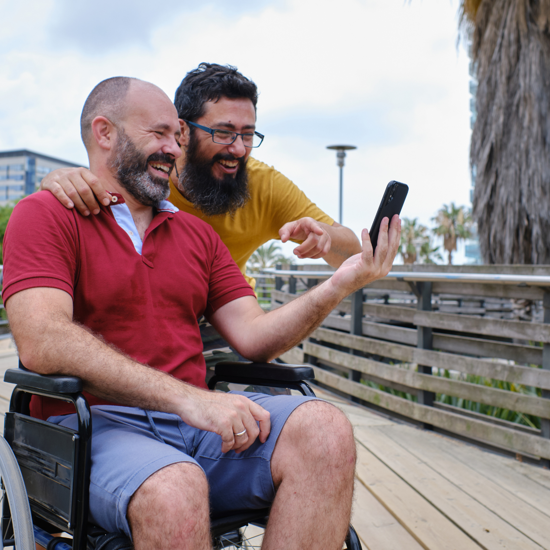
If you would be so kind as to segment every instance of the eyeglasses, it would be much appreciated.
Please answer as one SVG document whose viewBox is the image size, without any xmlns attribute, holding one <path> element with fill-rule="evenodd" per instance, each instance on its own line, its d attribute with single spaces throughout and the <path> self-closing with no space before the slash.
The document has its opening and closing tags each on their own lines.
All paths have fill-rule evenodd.
<svg viewBox="0 0 550 550">
<path fill-rule="evenodd" d="M 256 148 L 260 146 L 265 136 L 262 134 L 256 131 L 252 133 L 239 133 L 226 130 L 216 129 L 212 129 L 187 120 L 184 121 L 188 124 L 211 134 L 213 142 L 217 144 L 229 145 L 235 142 L 235 141 L 239 135 L 241 135 L 244 146 L 248 148 Z"/>
</svg>

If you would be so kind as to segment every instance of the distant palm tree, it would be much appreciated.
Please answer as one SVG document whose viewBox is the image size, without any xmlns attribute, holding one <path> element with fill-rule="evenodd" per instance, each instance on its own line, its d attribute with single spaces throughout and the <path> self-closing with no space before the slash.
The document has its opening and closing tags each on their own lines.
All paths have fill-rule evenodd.
<svg viewBox="0 0 550 550">
<path fill-rule="evenodd" d="M 470 212 L 463 206 L 457 206 L 452 202 L 448 205 L 444 205 L 432 220 L 437 224 L 433 230 L 433 234 L 443 237 L 443 246 L 448 254 L 448 264 L 452 266 L 452 254 L 457 248 L 458 241 L 471 238 L 472 234 L 472 222 Z"/>
<path fill-rule="evenodd" d="M 404 217 L 402 221 L 401 244 L 400 242 L 399 252 L 403 259 L 404 264 L 413 264 L 416 262 L 419 250 L 426 241 L 429 241 L 428 228 L 418 222 L 418 218 L 411 219 Z"/>
<path fill-rule="evenodd" d="M 424 264 L 428 264 L 432 265 L 443 260 L 443 258 L 439 250 L 440 246 L 432 246 L 431 238 L 429 237 L 420 247 L 419 251 L 420 263 Z"/>
<path fill-rule="evenodd" d="M 470 158 L 475 180 L 473 211 L 478 231 L 481 255 L 487 263 L 549 264 L 550 258 L 550 2 L 546 0 L 461 0 L 460 8 L 461 22 L 472 36 L 471 51 L 478 81 L 475 104 L 477 113 L 471 138 Z"/>
<path fill-rule="evenodd" d="M 267 243 L 258 248 L 251 256 L 247 263 L 248 267 L 254 272 L 258 272 L 265 268 L 273 267 L 278 263 L 289 264 L 294 263 L 293 258 L 286 258 L 281 252 L 281 247 L 276 244 L 276 240 L 269 243 Z"/>
</svg>

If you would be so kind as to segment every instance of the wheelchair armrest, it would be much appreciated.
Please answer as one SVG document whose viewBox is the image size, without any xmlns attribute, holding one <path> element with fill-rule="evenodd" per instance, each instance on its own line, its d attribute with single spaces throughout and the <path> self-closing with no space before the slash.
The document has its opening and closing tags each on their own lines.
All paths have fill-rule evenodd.
<svg viewBox="0 0 550 550">
<path fill-rule="evenodd" d="M 82 380 L 76 377 L 49 375 L 41 375 L 28 370 L 19 362 L 19 369 L 9 369 L 5 372 L 4 381 L 31 390 L 45 391 L 50 393 L 65 394 L 73 394 L 82 392 L 83 386 Z"/>
<path fill-rule="evenodd" d="M 215 375 L 221 380 L 232 381 L 228 379 L 248 379 L 284 382 L 298 382 L 308 380 L 312 380 L 315 378 L 314 371 L 311 367 L 303 365 L 292 365 L 272 363 L 220 362 L 215 365 Z"/>
</svg>

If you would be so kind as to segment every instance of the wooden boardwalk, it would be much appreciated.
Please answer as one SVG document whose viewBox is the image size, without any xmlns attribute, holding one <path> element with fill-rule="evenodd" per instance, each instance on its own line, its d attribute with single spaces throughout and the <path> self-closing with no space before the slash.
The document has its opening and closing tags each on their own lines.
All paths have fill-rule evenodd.
<svg viewBox="0 0 550 550">
<path fill-rule="evenodd" d="M 357 441 L 358 457 L 353 522 L 367 550 L 505 550 L 550 549 L 550 471 L 491 453 L 452 439 L 395 422 L 320 391 L 320 395 L 336 404 L 347 414 L 354 426 Z M 0 349 L 0 380 L 6 368 L 17 367 L 17 356 L 7 341 L 3 341 L 4 349 Z M 11 386 L 0 381 L 0 412 L 2 417 L 7 408 Z"/>
</svg>

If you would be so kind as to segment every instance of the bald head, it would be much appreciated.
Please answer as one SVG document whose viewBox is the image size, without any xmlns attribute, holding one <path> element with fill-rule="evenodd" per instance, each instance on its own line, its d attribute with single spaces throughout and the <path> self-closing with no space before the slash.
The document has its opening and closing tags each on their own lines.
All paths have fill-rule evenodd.
<svg viewBox="0 0 550 550">
<path fill-rule="evenodd" d="M 113 77 L 100 82 L 90 93 L 84 105 L 81 117 L 81 137 L 88 151 L 92 142 L 92 123 L 96 117 L 103 116 L 117 126 L 122 127 L 125 120 L 138 112 L 145 106 L 150 107 L 153 103 L 160 104 L 166 104 L 172 107 L 177 120 L 177 115 L 172 103 L 166 94 L 159 88 L 153 84 L 136 78 L 128 77 Z"/>
<path fill-rule="evenodd" d="M 81 136 L 84 143 L 88 149 L 92 136 L 92 121 L 98 116 L 104 116 L 116 124 L 123 120 L 126 111 L 125 102 L 132 81 L 138 81 L 138 79 L 127 77 L 113 77 L 100 82 L 92 91 L 85 102 L 81 116 Z"/>
</svg>

